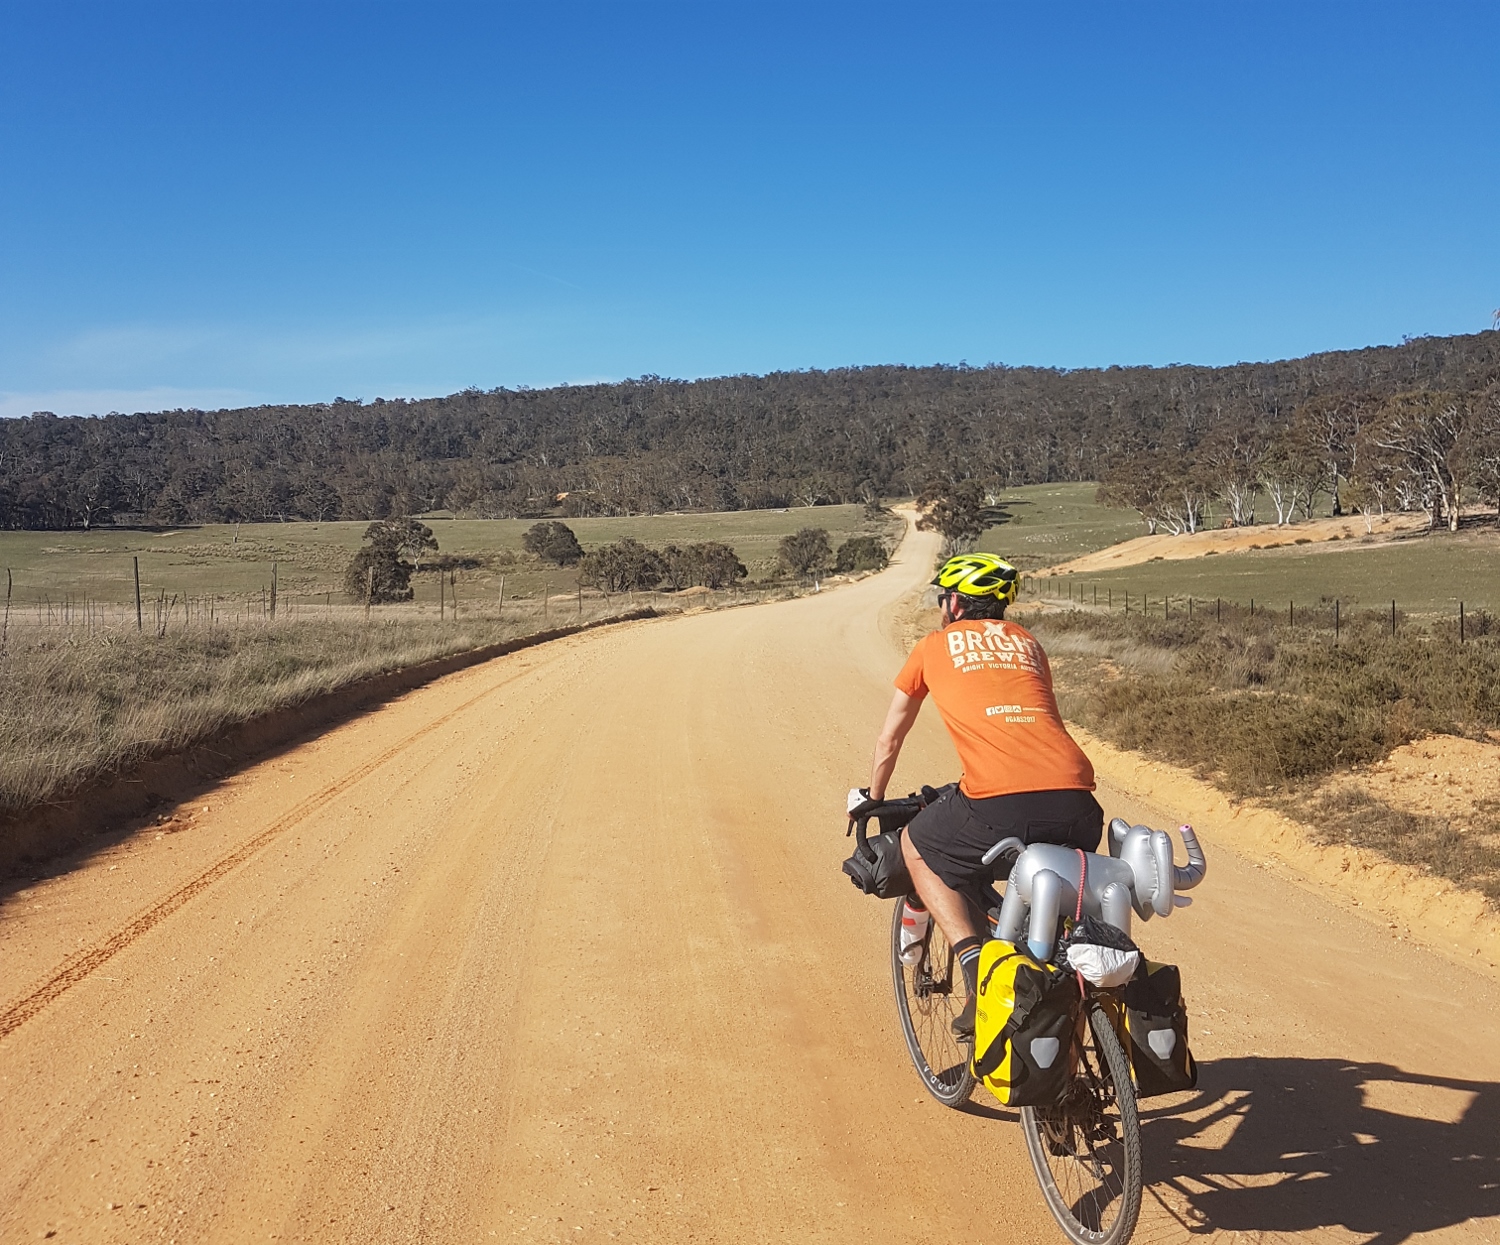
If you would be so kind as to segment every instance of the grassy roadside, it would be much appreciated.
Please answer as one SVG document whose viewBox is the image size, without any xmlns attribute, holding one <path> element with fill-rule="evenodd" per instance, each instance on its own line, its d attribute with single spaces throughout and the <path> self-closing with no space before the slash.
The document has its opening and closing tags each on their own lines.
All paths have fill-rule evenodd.
<svg viewBox="0 0 1500 1245">
<path fill-rule="evenodd" d="M 808 525 L 826 527 L 835 546 L 852 535 L 896 536 L 901 520 L 850 507 L 570 521 L 586 549 L 630 536 L 654 545 L 723 539 L 752 567 L 753 581 L 725 591 L 643 592 L 609 596 L 579 589 L 576 571 L 543 562 L 520 547 L 526 521 L 433 521 L 449 583 L 440 606 L 437 573 L 417 574 L 415 602 L 366 610 L 345 600 L 338 588 L 348 559 L 360 544 L 366 524 L 270 524 L 150 531 L 0 532 L 0 564 L 12 571 L 13 588 L 0 631 L 0 815 L 14 815 L 61 798 L 146 760 L 211 741 L 224 731 L 377 675 L 563 627 L 617 616 L 645 607 L 668 611 L 752 602 L 797 594 L 804 585 L 773 578 L 780 538 Z M 137 630 L 132 559 L 141 561 L 144 627 Z M 278 570 L 278 612 L 272 620 L 267 589 L 273 562 Z"/>
<path fill-rule="evenodd" d="M 1500 639 L 1484 636 L 1461 645 L 1447 626 L 1407 624 L 1392 638 L 1378 615 L 1350 618 L 1337 643 L 1323 630 L 1288 627 L 1267 614 L 1165 619 L 1082 610 L 1024 611 L 1022 616 L 1050 653 L 1063 714 L 1111 743 L 1189 768 L 1234 796 L 1262 800 L 1310 826 L 1319 842 L 1359 845 L 1477 891 L 1500 904 L 1500 804 L 1483 808 L 1473 825 L 1396 808 L 1344 780 L 1422 735 L 1441 733 L 1485 740 L 1500 730 Z"/>
<path fill-rule="evenodd" d="M 10 650 L 0 665 L 0 812 L 13 814 L 61 798 L 105 776 L 125 771 L 143 760 L 208 741 L 235 726 L 366 678 L 537 632 L 533 618 L 514 616 L 504 619 L 471 619 L 443 628 L 409 620 L 282 622 L 273 625 L 200 627 L 162 638 L 128 629 L 50 628 L 12 636 Z M 583 621 L 602 615 L 596 608 Z"/>
<path fill-rule="evenodd" d="M 0 656 L 0 815 L 12 815 L 64 798 L 105 777 L 126 771 L 143 760 L 200 745 L 239 725 L 375 676 L 563 627 L 606 620 L 649 606 L 665 612 L 750 603 L 796 595 L 798 588 L 787 586 L 773 589 L 659 594 L 654 601 L 593 593 L 553 603 L 545 613 L 540 599 L 486 614 L 468 610 L 439 624 L 435 610 L 426 615 L 402 606 L 376 608 L 367 622 L 356 609 L 337 616 L 235 624 L 182 624 L 180 612 L 166 637 L 128 627 L 73 625 L 11 626 L 6 649 Z"/>
</svg>

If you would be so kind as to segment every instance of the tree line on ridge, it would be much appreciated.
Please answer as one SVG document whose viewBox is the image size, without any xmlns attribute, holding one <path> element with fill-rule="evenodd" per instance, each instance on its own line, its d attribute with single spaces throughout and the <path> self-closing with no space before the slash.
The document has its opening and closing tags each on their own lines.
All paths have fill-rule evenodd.
<svg viewBox="0 0 1500 1245">
<path fill-rule="evenodd" d="M 441 398 L 145 413 L 82 418 L 41 414 L 0 422 L 0 527 L 35 529 L 265 520 L 375 520 L 441 510 L 482 517 L 573 516 L 800 506 L 869 501 L 973 482 L 992 503 L 1003 488 L 1058 481 L 1103 480 L 1106 499 L 1139 509 L 1148 525 L 1187 530 L 1204 522 L 1210 507 L 1233 521 L 1298 513 L 1331 489 L 1342 507 L 1428 508 L 1439 521 L 1453 521 L 1461 497 L 1492 496 L 1500 332 L 1485 332 L 1266 363 L 1089 369 L 882 366 L 681 381 L 649 376 L 617 383 L 534 390 L 468 390 Z"/>
</svg>

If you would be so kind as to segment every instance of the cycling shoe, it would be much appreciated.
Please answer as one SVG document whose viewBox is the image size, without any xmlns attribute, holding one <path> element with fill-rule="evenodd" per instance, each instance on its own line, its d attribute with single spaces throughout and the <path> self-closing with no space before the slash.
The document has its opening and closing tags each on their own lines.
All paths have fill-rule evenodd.
<svg viewBox="0 0 1500 1245">
<path fill-rule="evenodd" d="M 964 1007 L 961 1011 L 951 1022 L 951 1029 L 955 1038 L 961 1043 L 970 1043 L 974 1040 L 977 999 L 977 995 L 970 993 L 967 997 Z"/>
</svg>

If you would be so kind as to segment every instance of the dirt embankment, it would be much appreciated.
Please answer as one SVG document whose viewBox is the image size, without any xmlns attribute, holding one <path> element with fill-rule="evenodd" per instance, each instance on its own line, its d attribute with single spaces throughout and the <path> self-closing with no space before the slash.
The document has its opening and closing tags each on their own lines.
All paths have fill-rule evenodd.
<svg viewBox="0 0 1500 1245">
<path fill-rule="evenodd" d="M 1383 540 L 1426 528 L 1429 522 L 1425 514 L 1393 514 L 1374 518 L 1368 526 L 1364 518 L 1358 515 L 1285 524 L 1205 530 L 1189 534 L 1175 535 L 1162 533 L 1138 537 L 1032 573 L 1037 577 L 1067 574 L 1093 574 L 1156 560 L 1177 560 L 1305 543 L 1366 539 Z"/>
<path fill-rule="evenodd" d="M 1393 862 L 1373 851 L 1345 845 L 1327 846 L 1318 843 L 1311 828 L 1256 800 L 1237 801 L 1184 769 L 1119 748 L 1071 723 L 1069 728 L 1093 760 L 1100 779 L 1131 798 L 1172 813 L 1248 857 L 1325 895 L 1330 901 L 1360 912 L 1394 936 L 1419 942 L 1456 961 L 1500 979 L 1500 920 L 1482 895 Z M 1500 789 L 1491 784 L 1500 769 L 1500 747 L 1437 736 L 1396 750 L 1387 762 L 1362 773 L 1341 776 L 1336 782 L 1366 787 L 1371 793 L 1418 813 L 1443 812 L 1460 820 L 1476 802 Z M 1424 787 L 1442 788 L 1444 804 L 1434 804 L 1402 774 L 1421 774 Z M 1466 766 L 1469 772 L 1453 784 L 1447 778 Z M 1470 792 L 1461 791 L 1466 778 Z"/>
</svg>

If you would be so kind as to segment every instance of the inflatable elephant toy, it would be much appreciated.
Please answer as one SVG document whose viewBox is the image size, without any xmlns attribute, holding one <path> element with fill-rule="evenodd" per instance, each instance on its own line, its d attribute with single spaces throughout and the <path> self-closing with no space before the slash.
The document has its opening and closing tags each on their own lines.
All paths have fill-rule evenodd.
<svg viewBox="0 0 1500 1245">
<path fill-rule="evenodd" d="M 1052 956 L 1060 916 L 1077 912 L 1080 869 L 1084 869 L 1082 910 L 1129 935 L 1132 909 L 1145 921 L 1153 915 L 1168 916 L 1175 906 L 1186 906 L 1192 900 L 1178 893 L 1196 887 L 1206 875 L 1206 861 L 1193 829 L 1185 824 L 1180 829 L 1189 864 L 1175 866 L 1170 835 L 1114 818 L 1107 834 L 1108 857 L 1044 843 L 1024 848 L 1011 871 L 1000 912 L 997 937 L 1018 944 L 1024 929 L 1028 950 L 1041 962 Z M 986 858 L 998 858 L 1008 845 L 1019 846 L 1019 840 L 1009 839 L 996 846 Z"/>
</svg>

